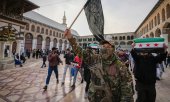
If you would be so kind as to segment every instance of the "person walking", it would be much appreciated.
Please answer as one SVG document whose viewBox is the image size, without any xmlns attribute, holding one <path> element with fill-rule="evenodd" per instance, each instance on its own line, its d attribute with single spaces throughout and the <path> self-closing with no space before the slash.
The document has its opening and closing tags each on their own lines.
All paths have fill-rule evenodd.
<svg viewBox="0 0 170 102">
<path fill-rule="evenodd" d="M 46 63 L 47 57 L 45 53 L 42 55 L 43 63 L 41 67 L 41 68 L 46 67 Z"/>
<path fill-rule="evenodd" d="M 77 55 L 79 54 L 77 54 L 74 59 L 75 66 L 74 69 L 74 74 L 73 85 L 70 87 L 75 88 L 76 78 L 77 80 L 77 74 L 81 67 L 82 61 L 82 59 Z"/>
<path fill-rule="evenodd" d="M 71 53 L 69 49 L 67 49 L 65 56 L 64 54 L 65 62 L 64 72 L 63 75 L 62 84 L 63 86 L 65 82 L 65 78 L 68 67 L 69 69 L 70 79 L 70 83 L 72 79 L 71 71 L 72 65 L 71 64 L 73 61 L 74 57 L 72 53 Z"/>
<path fill-rule="evenodd" d="M 59 63 L 62 63 L 63 64 L 61 60 L 58 55 L 55 47 L 53 47 L 52 50 L 48 56 L 49 65 L 47 78 L 46 79 L 46 84 L 43 89 L 45 89 L 46 90 L 50 81 L 50 76 L 51 78 L 52 71 L 54 71 L 56 77 L 57 83 L 58 84 L 59 83 L 58 74 L 58 67 Z"/>
<path fill-rule="evenodd" d="M 137 92 L 137 97 L 136 102 L 155 102 L 156 96 L 156 90 L 155 86 L 156 80 L 157 79 L 156 76 L 156 68 L 157 68 L 156 66 L 157 64 L 162 62 L 165 58 L 166 57 L 166 53 L 159 54 L 156 56 L 154 56 L 150 53 L 144 53 L 140 52 L 140 53 L 137 52 L 133 49 L 132 48 L 131 54 L 135 62 L 135 67 L 134 74 L 136 81 L 135 79 L 136 83 L 136 88 L 135 88 Z M 134 48 L 134 44 L 132 44 L 133 46 Z"/>
</svg>

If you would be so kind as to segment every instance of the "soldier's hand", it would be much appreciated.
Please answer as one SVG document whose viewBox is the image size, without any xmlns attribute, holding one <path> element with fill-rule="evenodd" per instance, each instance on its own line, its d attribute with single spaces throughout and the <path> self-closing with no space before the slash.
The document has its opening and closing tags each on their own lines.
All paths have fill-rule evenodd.
<svg viewBox="0 0 170 102">
<path fill-rule="evenodd" d="M 68 37 L 67 38 L 69 39 L 72 38 L 72 37 L 70 29 L 66 29 L 64 33 L 64 38 Z"/>
</svg>

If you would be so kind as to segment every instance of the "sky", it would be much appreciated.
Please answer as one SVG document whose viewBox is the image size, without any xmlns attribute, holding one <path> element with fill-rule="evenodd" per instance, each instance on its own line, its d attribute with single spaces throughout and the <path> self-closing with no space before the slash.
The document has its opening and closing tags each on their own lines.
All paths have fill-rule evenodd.
<svg viewBox="0 0 170 102">
<path fill-rule="evenodd" d="M 105 23 L 104 26 L 104 34 L 116 33 L 133 32 L 137 29 L 142 22 L 158 1 L 159 0 L 101 0 L 103 9 Z M 67 25 L 70 26 L 76 16 L 86 2 L 88 0 L 29 0 L 41 7 L 33 11 L 35 11 L 59 23 L 62 23 L 62 19 L 65 11 L 67 20 Z M 81 36 L 88 35 L 92 35 L 92 33 L 90 32 L 86 17 L 84 11 L 83 11 L 77 20 L 74 24 L 72 28 L 73 29 L 77 31 Z"/>
</svg>

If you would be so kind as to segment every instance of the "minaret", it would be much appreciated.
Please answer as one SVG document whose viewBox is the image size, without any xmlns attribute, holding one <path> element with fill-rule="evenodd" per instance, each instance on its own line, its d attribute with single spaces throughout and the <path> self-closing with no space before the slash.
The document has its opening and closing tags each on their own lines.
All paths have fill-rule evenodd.
<svg viewBox="0 0 170 102">
<path fill-rule="evenodd" d="M 63 25 L 65 25 L 67 27 L 66 21 L 65 10 L 64 12 L 63 21 Z"/>
</svg>

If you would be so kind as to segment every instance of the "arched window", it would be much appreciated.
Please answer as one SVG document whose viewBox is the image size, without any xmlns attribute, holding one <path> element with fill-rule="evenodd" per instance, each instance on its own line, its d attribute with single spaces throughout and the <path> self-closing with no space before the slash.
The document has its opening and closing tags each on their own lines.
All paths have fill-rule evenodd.
<svg viewBox="0 0 170 102">
<path fill-rule="evenodd" d="M 55 36 L 55 31 L 53 31 L 53 36 Z"/>
<path fill-rule="evenodd" d="M 112 39 L 115 40 L 115 37 L 113 35 Z"/>
<path fill-rule="evenodd" d="M 169 3 L 166 7 L 166 8 L 167 20 L 170 16 L 170 7 Z"/>
<path fill-rule="evenodd" d="M 125 36 L 123 36 L 123 40 L 125 40 Z"/>
<path fill-rule="evenodd" d="M 154 19 L 155 23 L 155 26 L 157 26 L 157 19 L 156 15 Z"/>
<path fill-rule="evenodd" d="M 52 35 L 52 31 L 50 29 L 50 37 Z"/>
<path fill-rule="evenodd" d="M 158 12 L 157 17 L 157 22 L 159 26 L 160 23 L 160 14 Z"/>
<path fill-rule="evenodd" d="M 131 37 L 131 40 L 135 39 L 134 38 L 133 34 Z"/>
<path fill-rule="evenodd" d="M 59 33 L 59 38 L 61 38 L 61 33 Z"/>
<path fill-rule="evenodd" d="M 115 40 L 117 40 L 117 37 L 115 37 Z"/>
<path fill-rule="evenodd" d="M 127 36 L 127 40 L 130 40 L 130 36 Z"/>
<path fill-rule="evenodd" d="M 165 9 L 162 9 L 162 22 L 166 21 L 165 20 Z"/>
<path fill-rule="evenodd" d="M 48 29 L 46 29 L 46 35 L 48 35 Z"/>
<path fill-rule="evenodd" d="M 151 30 L 153 27 L 153 19 L 151 22 Z"/>
<path fill-rule="evenodd" d="M 42 28 L 41 31 L 42 34 L 44 34 L 44 28 Z"/>
<path fill-rule="evenodd" d="M 56 34 L 56 37 L 58 37 L 58 31 Z"/>
<path fill-rule="evenodd" d="M 33 24 L 31 27 L 31 31 L 34 32 L 35 30 L 35 26 Z"/>
<path fill-rule="evenodd" d="M 121 37 L 120 35 L 119 40 L 122 40 L 122 36 Z"/>
<path fill-rule="evenodd" d="M 37 29 L 37 33 L 41 32 L 40 31 L 40 27 L 38 25 Z"/>
</svg>

